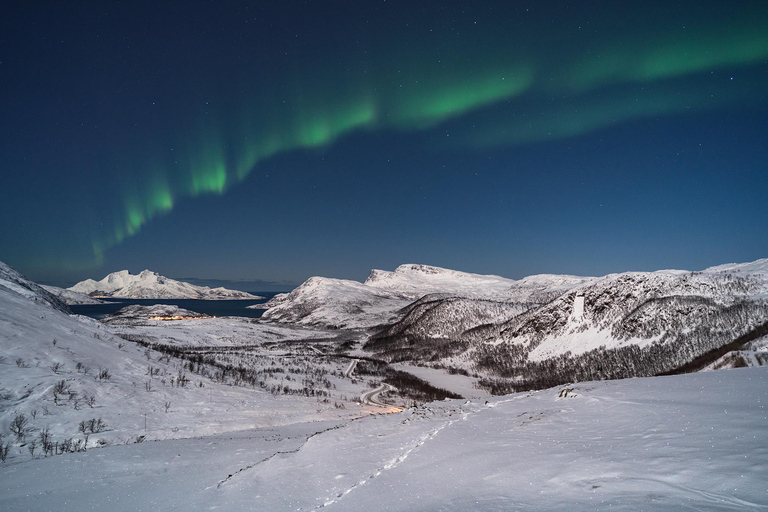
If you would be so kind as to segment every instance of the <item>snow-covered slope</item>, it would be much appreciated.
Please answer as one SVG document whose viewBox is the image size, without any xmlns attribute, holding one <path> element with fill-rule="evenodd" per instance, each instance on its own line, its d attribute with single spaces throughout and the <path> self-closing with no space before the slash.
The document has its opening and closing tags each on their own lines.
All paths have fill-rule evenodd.
<svg viewBox="0 0 768 512">
<path fill-rule="evenodd" d="M 702 272 L 709 273 L 715 273 L 724 272 L 748 274 L 764 274 L 768 273 L 768 257 L 751 262 L 741 263 L 733 263 L 720 265 L 707 268 Z"/>
<path fill-rule="evenodd" d="M 108 501 L 110 511 L 159 510 L 380 511 L 495 511 L 510 510 L 575 511 L 766 510 L 767 502 L 768 451 L 765 447 L 768 368 L 751 368 L 668 377 L 587 383 L 489 399 L 437 402 L 396 414 L 370 417 L 336 426 L 326 423 L 296 425 L 187 440 L 134 444 L 0 466 L 0 509 L 9 512 L 32 510 L 101 510 Z"/>
<path fill-rule="evenodd" d="M 110 274 L 100 281 L 89 279 L 82 281 L 71 287 L 68 290 L 92 296 L 140 299 L 204 299 L 208 300 L 227 299 L 257 299 L 262 298 L 242 291 L 230 290 L 221 287 L 213 288 L 195 285 L 167 278 L 149 270 L 145 270 L 137 275 L 131 274 L 126 270 Z"/>
<path fill-rule="evenodd" d="M 35 283 L 27 279 L 12 268 L 0 261 L 0 293 L 12 297 L 19 299 L 23 298 L 36 304 L 43 304 L 65 313 L 71 312 L 65 303 L 56 296 Z"/>
<path fill-rule="evenodd" d="M 293 322 L 308 325 L 342 328 L 368 328 L 399 319 L 403 314 L 400 309 L 428 294 L 443 294 L 451 296 L 510 302 L 545 302 L 571 288 L 593 280 L 589 278 L 570 276 L 534 276 L 518 281 L 491 275 L 479 275 L 424 265 L 407 264 L 399 266 L 395 271 L 372 270 L 365 282 L 317 277 L 312 277 L 288 295 L 277 296 L 265 305 L 268 310 L 262 318 L 266 321 Z"/>
<path fill-rule="evenodd" d="M 398 267 L 392 272 L 373 269 L 364 284 L 370 286 L 395 291 L 416 299 L 428 294 L 440 293 L 463 297 L 523 302 L 535 300 L 543 290 L 549 294 L 557 291 L 561 293 L 576 286 L 593 280 L 595 278 L 564 275 L 550 275 L 546 274 L 530 276 L 518 281 L 493 275 L 484 275 L 469 273 L 432 266 L 415 264 L 405 264 Z"/>
<path fill-rule="evenodd" d="M 62 301 L 68 305 L 83 305 L 102 304 L 106 302 L 92 297 L 86 294 L 54 286 L 44 285 L 40 286 L 57 297 Z"/>
<path fill-rule="evenodd" d="M 424 314 L 424 307 L 411 307 L 403 319 L 374 335 L 366 347 L 391 361 L 433 362 L 511 379 L 523 385 L 538 387 L 574 380 L 651 375 L 679 368 L 710 352 L 741 340 L 745 343 L 760 335 L 768 320 L 768 272 L 762 271 L 764 260 L 753 264 L 741 264 L 736 272 L 732 266 L 699 272 L 676 271 L 636 272 L 609 275 L 598 279 L 586 280 L 564 293 L 556 288 L 551 291 L 557 297 L 546 304 L 527 303 L 524 312 L 506 306 L 489 308 L 489 303 L 473 298 L 436 300 L 429 306 L 429 314 Z M 543 297 L 547 291 L 546 282 L 537 293 Z"/>
<path fill-rule="evenodd" d="M 264 303 L 251 305 L 246 307 L 246 309 L 269 309 L 279 305 L 288 300 L 289 293 L 278 293 L 266 302 Z"/>
<path fill-rule="evenodd" d="M 395 317 L 397 311 L 406 306 L 412 301 L 408 296 L 381 288 L 369 286 L 355 281 L 317 277 L 312 277 L 286 296 L 280 298 L 278 303 L 266 311 L 262 317 L 264 321 L 280 322 L 334 328 L 366 328 L 392 321 Z"/>
<path fill-rule="evenodd" d="M 397 292 L 415 299 L 431 293 L 447 293 L 466 296 L 493 297 L 503 296 L 516 281 L 494 275 L 483 275 L 468 273 L 426 265 L 410 264 L 405 264 L 398 267 L 392 272 L 373 269 L 364 284 L 368 286 Z"/>
<path fill-rule="evenodd" d="M 199 363 L 193 373 L 186 361 L 140 346 L 113 333 L 129 330 L 123 326 L 108 326 L 90 318 L 68 314 L 68 308 L 55 297 L 0 262 L 0 443 L 10 447 L 9 462 L 29 459 L 29 441 L 38 440 L 41 430 L 49 428 L 52 442 L 87 442 L 87 448 L 135 441 L 139 435 L 151 439 L 176 438 L 251 428 L 255 425 L 271 425 L 358 415 L 362 409 L 338 409 L 332 404 L 320 403 L 314 398 L 273 394 L 260 388 L 234 385 L 232 379 L 223 379 L 208 368 L 203 373 Z M 232 339 L 239 325 L 252 326 L 246 319 L 209 319 L 208 332 L 201 332 L 201 337 L 214 344 L 213 330 L 223 340 Z M 269 333 L 264 325 L 246 332 L 250 345 L 293 337 L 288 333 Z M 20 414 L 26 418 L 26 431 L 22 436 L 10 435 L 10 425 Z M 79 430 L 80 422 L 99 419 L 107 426 L 86 432 Z M 343 361 L 323 371 L 341 374 L 347 362 Z M 263 356 L 267 366 L 271 360 Z"/>
</svg>

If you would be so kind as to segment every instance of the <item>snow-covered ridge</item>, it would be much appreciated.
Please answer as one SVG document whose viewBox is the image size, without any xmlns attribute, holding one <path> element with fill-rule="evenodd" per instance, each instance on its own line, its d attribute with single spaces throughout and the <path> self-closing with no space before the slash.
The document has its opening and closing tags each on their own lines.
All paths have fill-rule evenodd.
<svg viewBox="0 0 768 512">
<path fill-rule="evenodd" d="M 222 287 L 214 288 L 193 285 L 188 283 L 168 278 L 146 269 L 137 275 L 132 275 L 126 269 L 108 275 L 100 281 L 89 279 L 82 281 L 71 287 L 67 290 L 92 296 L 139 299 L 203 299 L 207 300 L 244 299 L 251 300 L 263 298 L 245 292 L 234 290 L 229 290 Z"/>
<path fill-rule="evenodd" d="M 86 294 L 58 287 L 46 285 L 41 285 L 42 288 L 54 295 L 68 305 L 85 305 L 102 304 L 108 302 L 94 298 Z"/>
<path fill-rule="evenodd" d="M 71 313 L 66 304 L 57 297 L 39 285 L 27 279 L 12 268 L 0 261 L 0 291 L 8 291 L 12 295 L 18 295 L 39 304 L 46 304 L 62 312 Z"/>
<path fill-rule="evenodd" d="M 545 275 L 532 276 L 518 281 L 494 275 L 482 275 L 452 270 L 428 265 L 404 264 L 391 271 L 373 269 L 364 284 L 356 281 L 319 277 L 312 277 L 289 294 L 276 297 L 264 305 L 268 310 L 262 318 L 266 321 L 286 322 L 337 328 L 368 328 L 394 321 L 406 313 L 401 309 L 426 295 L 441 294 L 450 296 L 518 303 L 537 302 L 546 302 L 572 288 L 595 280 L 589 277 Z"/>
<path fill-rule="evenodd" d="M 504 295 L 515 284 L 514 280 L 492 275 L 484 275 L 462 272 L 428 265 L 410 264 L 399 265 L 393 272 L 373 269 L 363 285 L 384 289 L 408 295 L 416 299 L 430 293 L 450 293 L 458 295 L 467 295 L 489 297 Z"/>
<path fill-rule="evenodd" d="M 768 257 L 751 262 L 741 263 L 732 263 L 715 266 L 707 268 L 702 272 L 709 273 L 725 272 L 738 273 L 761 273 L 768 274 Z"/>
<path fill-rule="evenodd" d="M 620 273 L 583 281 L 558 280 L 554 275 L 542 282 L 532 278 L 521 280 L 540 284 L 538 295 L 543 298 L 550 291 L 552 300 L 520 303 L 526 309 L 517 311 L 506 304 L 469 297 L 462 300 L 439 298 L 418 307 L 409 306 L 401 320 L 381 330 L 371 338 L 366 347 L 389 361 L 429 362 L 512 379 L 525 379 L 529 386 L 543 386 L 566 381 L 653 375 L 676 370 L 703 356 L 722 350 L 734 350 L 730 344 L 743 343 L 762 335 L 768 325 L 768 272 L 762 270 L 768 259 L 751 263 L 718 267 L 714 271 L 692 272 L 677 270 Z M 561 285 L 548 288 L 547 281 Z M 744 364 L 759 360 L 749 357 Z"/>
<path fill-rule="evenodd" d="M 312 277 L 290 293 L 279 298 L 262 316 L 262 320 L 334 328 L 367 328 L 394 320 L 396 312 L 413 301 L 409 296 L 382 288 L 373 287 L 356 281 L 318 277 Z"/>
</svg>

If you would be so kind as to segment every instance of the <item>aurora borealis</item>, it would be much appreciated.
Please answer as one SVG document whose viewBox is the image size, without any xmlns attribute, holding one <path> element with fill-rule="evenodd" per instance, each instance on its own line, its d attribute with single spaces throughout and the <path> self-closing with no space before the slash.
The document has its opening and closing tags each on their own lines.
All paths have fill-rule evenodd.
<svg viewBox="0 0 768 512">
<path fill-rule="evenodd" d="M 52 2 L 16 2 L 2 7 L 0 62 L 3 122 L 0 258 L 36 279 L 61 284 L 123 268 L 223 279 L 257 278 L 299 281 L 313 274 L 362 279 L 365 269 L 417 262 L 517 277 L 536 272 L 597 274 L 626 269 L 691 268 L 768 256 L 768 214 L 762 198 L 768 190 L 768 6 L 763 2 L 471 2 L 312 2 L 228 3 L 195 1 L 112 5 L 68 5 Z"/>
</svg>

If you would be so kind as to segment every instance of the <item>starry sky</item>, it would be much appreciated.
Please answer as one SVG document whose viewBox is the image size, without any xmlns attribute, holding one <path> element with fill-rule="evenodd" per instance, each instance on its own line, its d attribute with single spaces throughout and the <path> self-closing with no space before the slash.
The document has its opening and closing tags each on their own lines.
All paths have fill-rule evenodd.
<svg viewBox="0 0 768 512">
<path fill-rule="evenodd" d="M 182 2 L 4 2 L 0 10 L 0 259 L 40 282 L 61 285 L 123 269 L 152 269 L 164 275 L 254 290 L 289 289 L 313 274 L 363 280 L 371 268 L 392 269 L 401 263 L 421 263 L 515 278 L 537 273 L 596 275 L 629 270 L 691 269 L 768 257 L 768 3 L 761 1 L 674 1 L 320 1 L 240 2 L 187 0 Z"/>
</svg>

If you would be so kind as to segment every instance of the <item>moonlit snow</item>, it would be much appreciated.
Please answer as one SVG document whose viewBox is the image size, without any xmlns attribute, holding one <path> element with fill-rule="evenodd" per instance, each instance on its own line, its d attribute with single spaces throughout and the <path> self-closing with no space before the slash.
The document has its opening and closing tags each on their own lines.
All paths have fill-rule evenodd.
<svg viewBox="0 0 768 512">
<path fill-rule="evenodd" d="M 587 322 L 595 289 L 611 291 L 612 280 L 659 289 L 658 283 L 699 295 L 703 289 L 727 297 L 725 285 L 746 290 L 742 295 L 760 305 L 766 282 L 764 262 L 713 268 L 690 278 L 678 271 L 632 277 L 574 278 L 567 276 L 535 276 L 517 282 L 408 264 L 391 273 L 374 273 L 367 283 L 315 278 L 275 302 L 268 311 L 277 311 L 268 321 L 200 316 L 173 306 L 131 306 L 104 322 L 71 314 L 60 300 L 0 262 L 0 443 L 10 451 L 0 466 L 0 511 L 110 510 L 267 510 L 414 511 L 451 510 L 768 510 L 768 395 L 767 336 L 757 337 L 702 369 L 754 366 L 672 376 L 561 384 L 547 389 L 495 396 L 478 386 L 479 376 L 406 360 L 389 365 L 463 397 L 418 404 L 396 393 L 380 374 L 365 372 L 369 327 L 392 316 L 412 315 L 426 305 L 439 316 L 419 315 L 419 323 L 407 326 L 450 339 L 480 319 L 523 314 L 518 297 L 587 296 L 587 300 L 552 299 L 550 308 L 571 323 Z M 531 356 L 605 343 L 589 325 L 568 339 L 545 340 Z M 84 440 L 84 450 L 52 455 L 33 445 L 45 429 L 57 443 Z M 24 436 L 11 435 L 11 423 L 22 413 L 29 421 Z M 87 434 L 82 423 L 97 418 L 106 425 Z M 221 373 L 228 363 L 254 373 Z M 411 293 L 421 285 L 433 295 L 414 299 Z M 484 291 L 463 298 L 457 295 L 474 287 Z M 516 300 L 499 303 L 499 293 Z"/>
<path fill-rule="evenodd" d="M 768 507 L 768 450 L 765 439 L 768 416 L 768 369 L 764 367 L 692 374 L 683 376 L 589 383 L 488 399 L 437 402 L 400 413 L 343 422 L 308 423 L 183 440 L 170 440 L 103 448 L 0 467 L 0 508 L 7 511 L 44 510 L 348 510 L 713 510 L 760 509 Z"/>
</svg>

